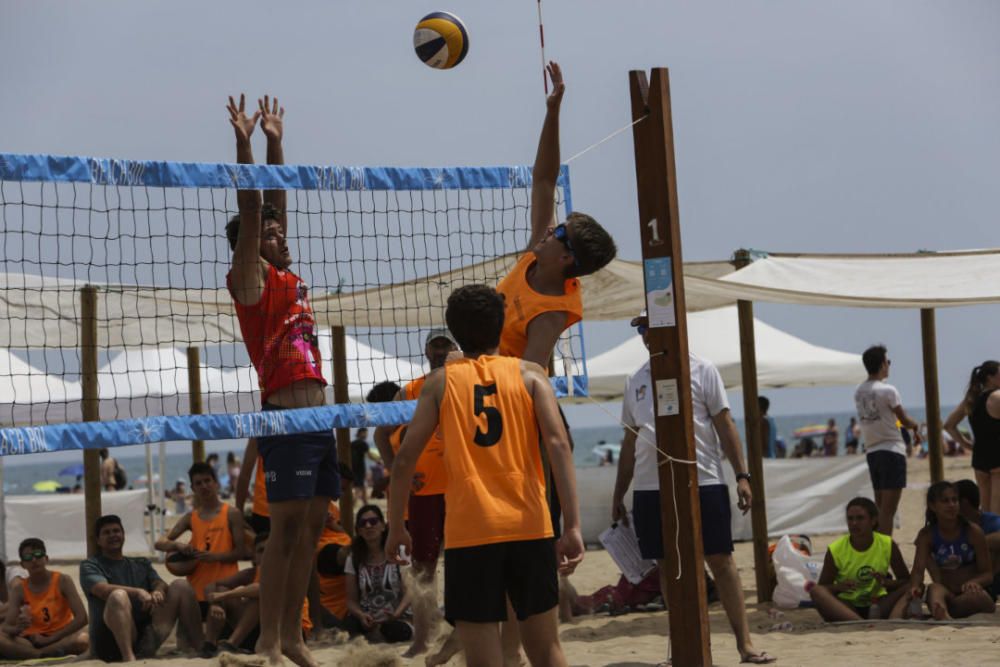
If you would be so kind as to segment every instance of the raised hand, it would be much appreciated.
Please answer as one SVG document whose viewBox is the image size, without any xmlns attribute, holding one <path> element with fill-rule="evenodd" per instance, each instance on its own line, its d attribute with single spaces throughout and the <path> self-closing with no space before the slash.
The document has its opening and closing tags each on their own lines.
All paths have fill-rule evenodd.
<svg viewBox="0 0 1000 667">
<path fill-rule="evenodd" d="M 263 99 L 258 99 L 260 122 L 261 128 L 265 135 L 270 140 L 281 141 L 283 134 L 283 122 L 284 108 L 279 106 L 278 99 L 274 98 L 272 102 L 267 94 Z"/>
<path fill-rule="evenodd" d="M 552 91 L 546 101 L 547 105 L 549 109 L 555 109 L 559 107 L 565 90 L 565 87 L 560 66 L 554 61 L 550 61 L 546 68 L 549 77 L 552 84 Z"/>
<path fill-rule="evenodd" d="M 247 117 L 245 110 L 245 95 L 241 93 L 238 107 L 236 104 L 233 97 L 229 95 L 229 102 L 227 109 L 230 114 L 230 123 L 233 125 L 236 135 L 238 141 L 248 142 L 250 137 L 257 122 L 261 115 L 260 111 L 255 112 L 252 117 Z"/>
</svg>

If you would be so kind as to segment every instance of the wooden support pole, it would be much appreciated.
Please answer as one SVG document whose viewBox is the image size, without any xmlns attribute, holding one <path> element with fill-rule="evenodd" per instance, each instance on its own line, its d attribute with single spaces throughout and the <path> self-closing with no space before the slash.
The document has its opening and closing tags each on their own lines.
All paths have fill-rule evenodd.
<svg viewBox="0 0 1000 667">
<path fill-rule="evenodd" d="M 189 397 L 190 415 L 202 414 L 203 409 L 201 389 L 200 358 L 199 347 L 189 346 L 187 350 L 187 363 L 189 390 Z M 206 458 L 204 440 L 192 440 L 192 462 L 204 462 Z"/>
<path fill-rule="evenodd" d="M 753 302 L 740 300 L 737 304 L 738 312 L 741 358 L 742 384 L 747 450 L 747 462 L 752 494 L 751 517 L 752 523 L 755 576 L 758 602 L 763 603 L 771 600 L 768 571 L 768 532 L 763 471 L 763 444 L 761 438 L 761 417 L 759 409 Z M 733 263 L 739 270 L 751 262 L 750 254 L 745 250 L 738 250 Z"/>
<path fill-rule="evenodd" d="M 346 334 L 345 326 L 333 326 L 332 333 L 334 395 L 335 404 L 343 404 L 349 402 L 347 367 Z M 354 535 L 353 496 L 353 486 L 351 481 L 342 479 L 340 500 L 341 522 L 347 534 Z M 337 428 L 336 432 L 337 452 L 338 462 L 350 465 L 351 457 L 350 428 Z"/>
<path fill-rule="evenodd" d="M 711 665 L 698 485 L 697 466 L 685 463 L 665 463 L 666 456 L 690 462 L 696 459 L 694 435 L 683 272 L 668 69 L 653 68 L 650 85 L 643 70 L 629 72 L 632 114 L 633 130 L 641 243 L 644 269 L 647 310 L 650 317 L 649 349 L 658 454 L 661 513 L 664 544 L 670 636 L 673 640 L 673 664 L 689 667 Z"/>
<path fill-rule="evenodd" d="M 88 285 L 81 288 L 81 322 L 80 341 L 82 396 L 82 411 L 83 421 L 100 421 L 99 406 L 97 347 L 97 287 Z M 87 448 L 83 452 L 84 471 L 85 515 L 88 557 L 94 556 L 97 550 L 96 539 L 93 529 L 97 519 L 102 515 L 101 490 L 101 462 L 99 448 Z"/>
<path fill-rule="evenodd" d="M 927 426 L 928 448 L 932 484 L 944 480 L 943 459 L 942 428 L 940 411 L 937 357 L 935 309 L 921 309 L 921 322 Z"/>
</svg>

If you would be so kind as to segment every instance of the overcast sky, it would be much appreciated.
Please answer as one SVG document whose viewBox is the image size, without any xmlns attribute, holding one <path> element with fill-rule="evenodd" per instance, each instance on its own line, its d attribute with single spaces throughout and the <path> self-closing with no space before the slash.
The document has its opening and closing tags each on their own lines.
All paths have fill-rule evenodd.
<svg viewBox="0 0 1000 667">
<path fill-rule="evenodd" d="M 670 67 L 684 257 L 689 260 L 726 259 L 738 247 L 787 252 L 902 252 L 996 246 L 1000 166 L 1000 2 L 707 2 L 544 0 L 547 55 L 562 62 L 567 81 L 562 130 L 563 157 L 568 157 L 629 122 L 628 69 Z M 286 159 L 292 163 L 381 165 L 482 165 L 531 163 L 543 110 L 535 0 L 416 2 L 408 0 L 294 2 L 69 2 L 0 0 L 0 151 L 212 162 L 232 160 L 232 136 L 223 105 L 229 92 L 277 93 L 286 109 Z M 858 353 L 873 341 L 889 345 L 893 375 L 907 406 L 923 405 L 919 313 L 758 305 L 758 317 L 812 342 Z M 640 257 L 631 134 L 624 133 L 571 165 L 574 207 L 592 214 L 613 232 L 624 258 Z M 972 365 L 1000 355 L 994 331 L 1000 312 L 993 306 L 939 312 L 938 337 L 943 404 L 957 403 Z M 412 52 L 412 27 L 423 14 L 442 8 L 463 17 L 472 42 L 465 63 L 446 73 L 421 65 Z M 773 414 L 852 410 L 851 388 L 771 391 Z M 631 334 L 624 323 L 587 325 L 588 353 L 604 351 Z"/>
</svg>

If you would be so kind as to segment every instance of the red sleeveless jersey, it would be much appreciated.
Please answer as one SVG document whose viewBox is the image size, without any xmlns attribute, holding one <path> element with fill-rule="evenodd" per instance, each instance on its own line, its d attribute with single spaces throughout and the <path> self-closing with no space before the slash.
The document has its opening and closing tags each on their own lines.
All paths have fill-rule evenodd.
<svg viewBox="0 0 1000 667">
<path fill-rule="evenodd" d="M 326 384 L 322 374 L 320 354 L 313 315 L 307 296 L 308 285 L 292 272 L 279 270 L 268 264 L 268 271 L 262 296 L 256 304 L 246 306 L 233 299 L 243 338 L 252 362 L 258 374 L 262 403 L 277 390 L 301 380 L 313 379 Z M 227 285 L 232 295 L 231 272 L 227 277 Z"/>
</svg>

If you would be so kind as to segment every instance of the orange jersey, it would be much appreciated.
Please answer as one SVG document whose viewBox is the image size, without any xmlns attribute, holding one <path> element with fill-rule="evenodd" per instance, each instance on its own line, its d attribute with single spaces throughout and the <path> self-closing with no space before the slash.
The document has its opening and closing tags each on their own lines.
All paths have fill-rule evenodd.
<svg viewBox="0 0 1000 667">
<path fill-rule="evenodd" d="M 440 408 L 440 426 L 447 446 L 444 455 L 447 480 L 446 501 L 445 548 L 458 548 L 510 541 L 534 540 L 553 536 L 553 531 L 546 498 L 534 405 L 524 383 L 519 358 L 483 356 L 475 360 L 466 358 L 448 363 L 445 368 L 445 386 Z"/>
<path fill-rule="evenodd" d="M 419 496 L 444 494 L 447 480 L 444 470 L 443 456 L 444 450 L 444 442 L 439 428 L 430 438 L 417 461 L 412 486 L 412 493 Z M 426 379 L 425 375 L 409 383 L 403 388 L 405 400 L 413 400 L 417 399 Z"/>
<path fill-rule="evenodd" d="M 24 637 L 36 634 L 50 635 L 62 629 L 74 621 L 74 617 L 68 601 L 60 589 L 60 583 L 61 573 L 52 571 L 50 575 L 49 585 L 44 592 L 34 593 L 30 587 L 27 579 L 22 579 L 21 583 L 24 597 L 24 603 L 30 607 L 31 625 L 20 634 Z"/>
<path fill-rule="evenodd" d="M 252 513 L 265 517 L 269 517 L 269 511 L 262 457 L 258 455 L 256 466 L 252 504 Z"/>
<path fill-rule="evenodd" d="M 219 512 L 212 520 L 206 521 L 200 518 L 198 509 L 191 513 L 191 526 L 192 538 L 191 543 L 196 549 L 212 553 L 223 553 L 231 551 L 234 547 L 233 539 L 228 522 L 229 505 L 223 503 Z M 200 602 L 205 600 L 204 586 L 236 574 L 239 570 L 237 562 L 208 562 L 200 561 L 187 578 L 195 592 L 196 597 Z"/>
<path fill-rule="evenodd" d="M 579 281 L 575 278 L 565 279 L 563 295 L 543 295 L 532 289 L 527 280 L 527 272 L 535 262 L 535 254 L 529 250 L 519 260 L 512 270 L 497 286 L 497 291 L 505 297 L 505 315 L 499 350 L 501 355 L 518 357 L 522 357 L 527 346 L 527 329 L 531 321 L 537 316 L 547 312 L 564 312 L 566 316 L 565 329 L 582 320 L 583 308 Z"/>
<path fill-rule="evenodd" d="M 340 619 L 346 618 L 347 608 L 346 581 L 343 575 L 329 576 L 318 574 L 320 590 L 320 599 L 323 606 Z M 349 547 L 352 541 L 350 536 L 343 531 L 333 530 L 326 525 L 317 543 L 317 553 L 329 544 L 337 544 L 343 547 Z M 330 512 L 338 523 L 340 516 L 339 510 L 332 500 L 330 506 Z"/>
</svg>

